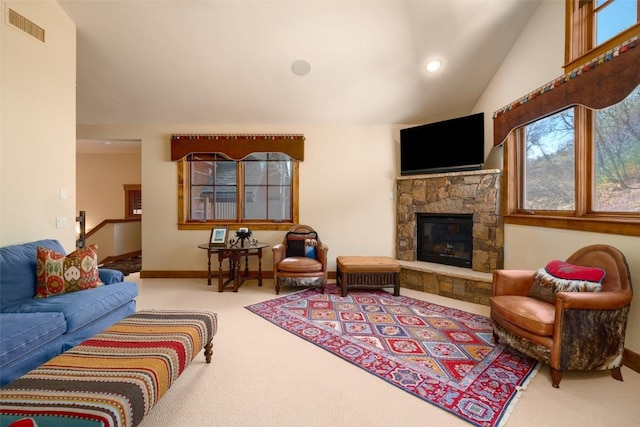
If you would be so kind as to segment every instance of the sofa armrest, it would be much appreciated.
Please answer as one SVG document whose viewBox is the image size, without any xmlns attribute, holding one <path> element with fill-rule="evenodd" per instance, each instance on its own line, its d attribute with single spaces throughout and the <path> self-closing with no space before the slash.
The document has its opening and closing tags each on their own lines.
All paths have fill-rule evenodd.
<svg viewBox="0 0 640 427">
<path fill-rule="evenodd" d="M 104 268 L 99 268 L 99 272 L 100 280 L 106 285 L 122 282 L 124 281 L 124 275 L 121 271 L 117 270 L 110 269 Z"/>
<path fill-rule="evenodd" d="M 492 294 L 493 296 L 506 295 L 515 295 L 526 296 L 534 282 L 536 272 L 529 270 L 511 270 L 497 269 L 493 271 L 493 279 Z"/>
</svg>

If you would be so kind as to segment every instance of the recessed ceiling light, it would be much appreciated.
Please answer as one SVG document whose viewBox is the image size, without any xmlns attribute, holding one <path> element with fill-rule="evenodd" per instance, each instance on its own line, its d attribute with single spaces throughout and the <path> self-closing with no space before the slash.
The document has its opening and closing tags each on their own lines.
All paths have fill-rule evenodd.
<svg viewBox="0 0 640 427">
<path fill-rule="evenodd" d="M 291 68 L 293 73 L 298 76 L 303 76 L 309 74 L 309 73 L 311 69 L 311 65 L 308 61 L 304 60 L 297 60 L 292 63 Z"/>
<path fill-rule="evenodd" d="M 433 60 L 429 60 L 426 66 L 427 71 L 430 72 L 434 72 L 441 68 L 442 64 L 442 61 L 438 59 L 431 59 Z"/>
</svg>

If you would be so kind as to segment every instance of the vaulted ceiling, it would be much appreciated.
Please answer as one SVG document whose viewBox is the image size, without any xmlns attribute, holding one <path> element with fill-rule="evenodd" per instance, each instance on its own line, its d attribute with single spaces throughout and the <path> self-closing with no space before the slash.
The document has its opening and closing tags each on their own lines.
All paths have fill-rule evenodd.
<svg viewBox="0 0 640 427">
<path fill-rule="evenodd" d="M 74 1 L 58 0 L 77 27 L 77 122 L 83 125 L 160 124 L 349 124 L 412 124 L 435 121 L 469 113 L 540 2 L 536 0 L 349 0 L 256 0 Z M 297 59 L 310 63 L 310 72 L 302 77 L 293 72 L 292 65 Z M 441 58 L 443 65 L 437 73 L 425 72 L 425 63 L 432 58 Z"/>
</svg>

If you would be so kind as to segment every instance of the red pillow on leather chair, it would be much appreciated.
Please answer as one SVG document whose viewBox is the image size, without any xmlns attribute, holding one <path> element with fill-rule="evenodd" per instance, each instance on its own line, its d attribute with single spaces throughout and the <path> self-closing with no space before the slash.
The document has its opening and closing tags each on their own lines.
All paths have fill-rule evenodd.
<svg viewBox="0 0 640 427">
<path fill-rule="evenodd" d="M 599 268 L 574 265 L 560 260 L 552 260 L 543 268 L 539 269 L 536 273 L 535 280 L 528 294 L 528 296 L 551 303 L 555 303 L 555 292 L 599 292 L 601 289 L 601 284 L 606 274 L 604 270 Z"/>
<path fill-rule="evenodd" d="M 579 266 L 558 260 L 553 260 L 546 265 L 545 270 L 551 275 L 557 278 L 568 280 L 577 280 L 601 283 L 607 273 L 604 270 L 600 268 Z"/>
</svg>

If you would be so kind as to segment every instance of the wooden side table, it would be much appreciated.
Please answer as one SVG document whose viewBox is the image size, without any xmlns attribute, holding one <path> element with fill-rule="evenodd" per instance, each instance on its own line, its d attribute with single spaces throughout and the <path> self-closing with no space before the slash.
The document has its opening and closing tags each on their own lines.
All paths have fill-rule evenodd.
<svg viewBox="0 0 640 427">
<path fill-rule="evenodd" d="M 219 267 L 218 282 L 218 292 L 222 292 L 229 284 L 233 285 L 233 292 L 237 292 L 239 287 L 247 280 L 254 279 L 258 279 L 258 285 L 262 287 L 262 271 L 261 266 L 262 250 L 270 245 L 266 243 L 257 242 L 243 246 L 225 245 L 221 246 L 206 243 L 197 245 L 199 248 L 207 250 L 208 264 L 207 285 L 211 285 L 212 272 L 211 259 L 212 254 L 217 254 Z M 258 259 L 258 270 L 257 274 L 253 275 L 249 272 L 248 265 L 248 258 L 255 255 Z M 224 278 L 223 264 L 225 259 L 228 259 L 228 269 L 226 281 Z M 244 270 L 240 267 L 243 256 L 245 260 Z"/>
</svg>

